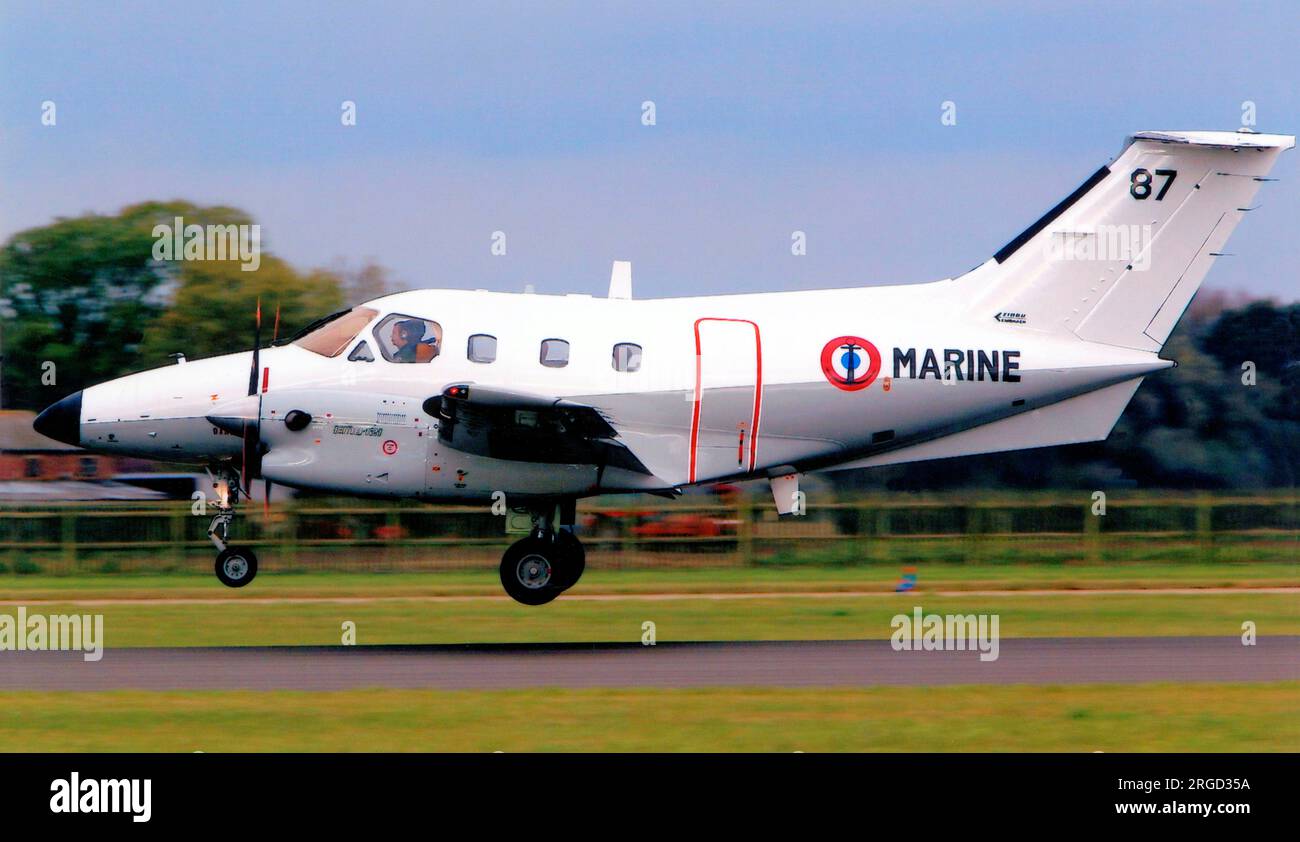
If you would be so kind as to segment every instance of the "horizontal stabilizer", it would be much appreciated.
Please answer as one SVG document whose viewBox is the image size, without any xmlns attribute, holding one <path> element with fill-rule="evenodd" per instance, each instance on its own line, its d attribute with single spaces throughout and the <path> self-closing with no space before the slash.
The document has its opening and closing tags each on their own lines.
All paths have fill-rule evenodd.
<svg viewBox="0 0 1300 842">
<path fill-rule="evenodd" d="M 1143 379 L 1136 378 L 1037 409 L 1022 413 L 943 437 L 831 467 L 825 470 L 842 470 L 1023 449 L 1097 441 L 1107 437 Z"/>
</svg>

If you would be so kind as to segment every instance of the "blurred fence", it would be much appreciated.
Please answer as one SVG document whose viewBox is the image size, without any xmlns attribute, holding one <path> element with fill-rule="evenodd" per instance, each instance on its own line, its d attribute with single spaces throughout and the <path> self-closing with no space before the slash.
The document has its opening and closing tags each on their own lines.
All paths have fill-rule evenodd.
<svg viewBox="0 0 1300 842">
<path fill-rule="evenodd" d="M 985 564 L 1028 562 L 1295 562 L 1300 559 L 1300 506 L 1294 491 L 1243 496 L 1164 494 L 1109 495 L 1104 516 L 1094 514 L 1090 492 L 1044 494 L 878 495 L 808 505 L 804 516 L 778 518 L 768 497 L 705 498 L 603 505 L 599 500 L 579 508 L 580 532 L 593 567 L 905 564 L 939 562 Z M 505 536 L 503 520 L 483 506 L 455 507 L 301 500 L 276 504 L 269 514 L 248 505 L 234 523 L 232 543 L 254 545 L 265 569 L 416 570 L 495 568 L 504 547 L 517 536 Z M 215 552 L 205 533 L 211 517 L 194 515 L 188 502 L 139 504 L 72 504 L 0 509 L 0 572 L 79 572 L 133 570 L 209 569 Z"/>
</svg>

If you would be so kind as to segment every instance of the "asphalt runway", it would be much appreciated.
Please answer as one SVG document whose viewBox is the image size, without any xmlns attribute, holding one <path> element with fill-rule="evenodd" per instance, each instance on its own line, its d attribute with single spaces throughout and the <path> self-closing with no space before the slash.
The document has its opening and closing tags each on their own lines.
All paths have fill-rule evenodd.
<svg viewBox="0 0 1300 842">
<path fill-rule="evenodd" d="M 1238 637 L 1078 638 L 1003 639 L 997 661 L 981 662 L 978 651 L 898 652 L 886 640 L 712 643 L 514 645 L 167 648 L 107 649 L 99 662 L 85 662 L 79 652 L 0 652 L 0 690 L 219 689 L 335 690 L 357 688 L 503 689 L 522 688 L 769 686 L 773 687 L 992 684 L 1057 684 L 1165 681 L 1251 682 L 1300 679 L 1300 636 L 1260 637 L 1256 646 L 1243 646 Z"/>
</svg>

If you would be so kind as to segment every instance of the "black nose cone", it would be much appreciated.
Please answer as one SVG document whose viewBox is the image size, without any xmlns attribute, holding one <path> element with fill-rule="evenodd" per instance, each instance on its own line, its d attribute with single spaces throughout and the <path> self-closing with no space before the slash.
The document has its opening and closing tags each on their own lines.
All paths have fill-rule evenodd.
<svg viewBox="0 0 1300 842">
<path fill-rule="evenodd" d="M 80 425 L 82 402 L 82 392 L 78 391 L 48 407 L 37 416 L 33 423 L 34 429 L 43 435 L 61 442 L 80 447 Z"/>
</svg>

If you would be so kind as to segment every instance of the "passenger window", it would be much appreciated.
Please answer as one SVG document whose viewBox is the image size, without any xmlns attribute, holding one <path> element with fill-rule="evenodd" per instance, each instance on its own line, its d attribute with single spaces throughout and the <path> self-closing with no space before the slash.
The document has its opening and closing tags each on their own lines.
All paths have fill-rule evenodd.
<svg viewBox="0 0 1300 842">
<path fill-rule="evenodd" d="M 368 342 L 363 339 L 354 349 L 348 357 L 349 361 L 373 362 L 375 358 L 369 347 Z"/>
<path fill-rule="evenodd" d="M 469 337 L 467 355 L 470 361 L 478 363 L 492 363 L 497 357 L 497 340 L 494 336 L 483 334 L 476 334 Z"/>
<path fill-rule="evenodd" d="M 429 363 L 441 352 L 442 329 L 436 322 L 403 314 L 391 314 L 379 322 L 373 333 L 381 353 L 387 361 L 397 363 Z"/>
<path fill-rule="evenodd" d="M 631 343 L 619 343 L 613 346 L 612 365 L 616 371 L 625 372 L 634 372 L 640 370 L 643 352 L 641 346 Z"/>
<path fill-rule="evenodd" d="M 563 367 L 568 365 L 570 345 L 566 340 L 552 338 L 541 341 L 540 361 L 543 366 L 552 367 Z"/>
</svg>

